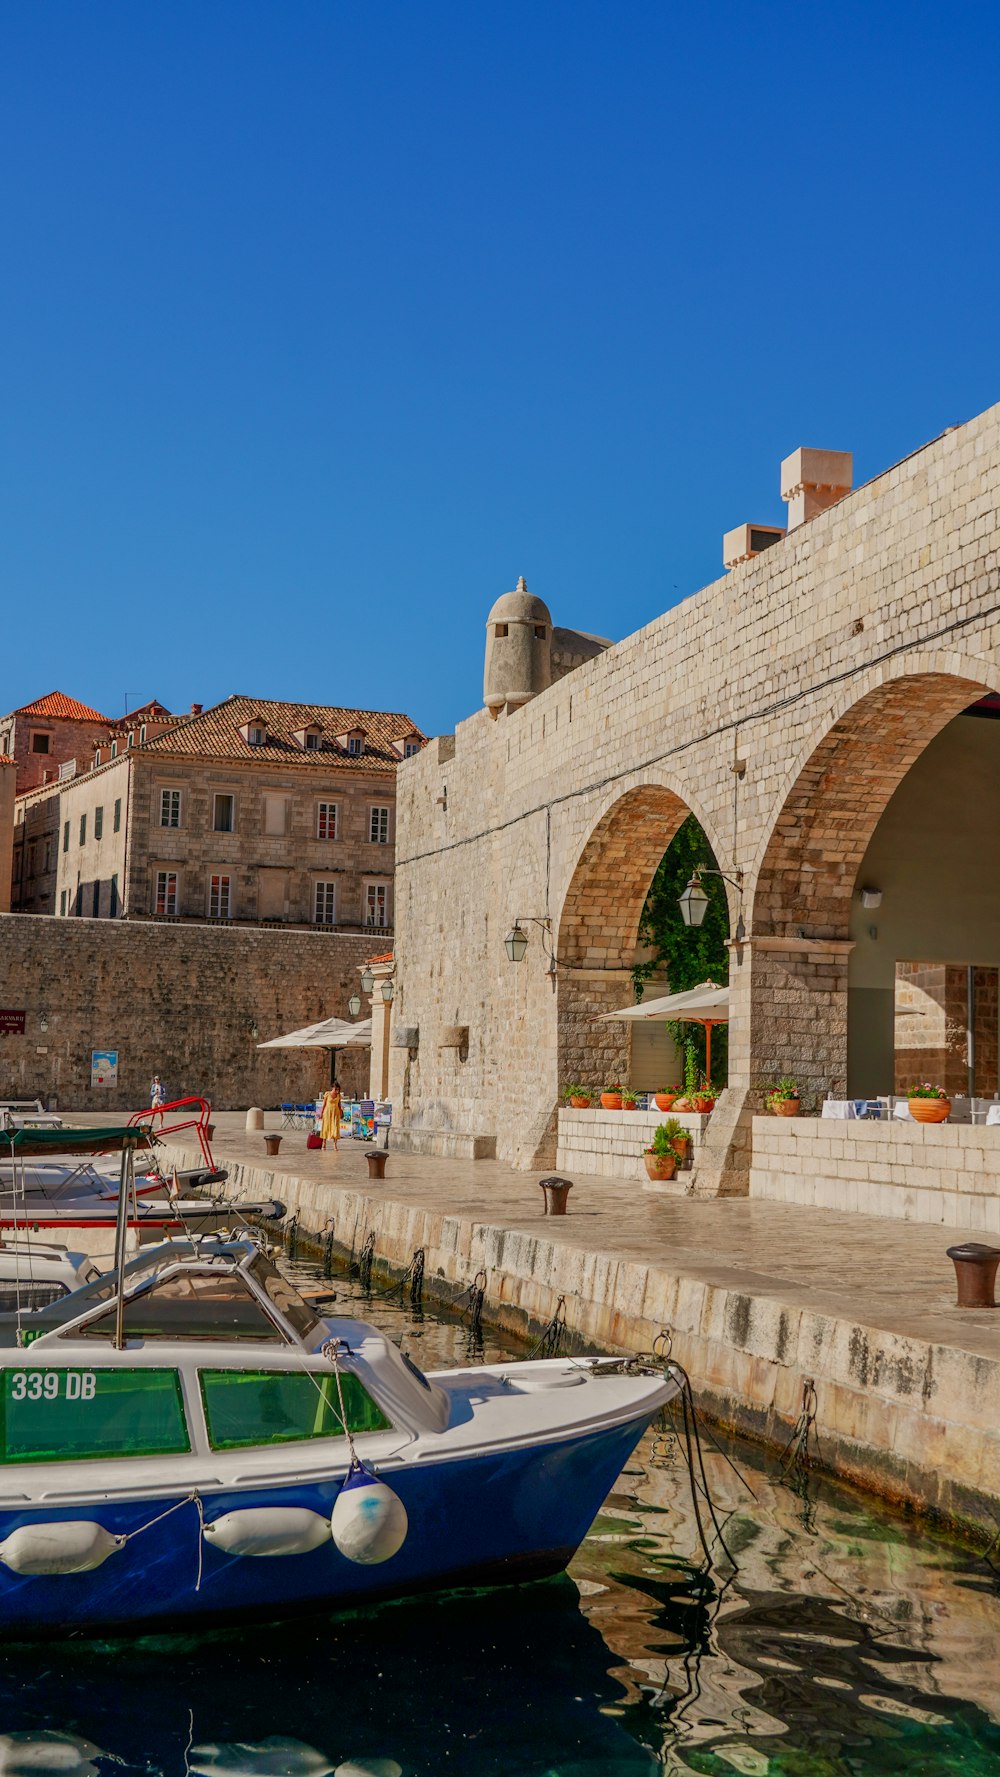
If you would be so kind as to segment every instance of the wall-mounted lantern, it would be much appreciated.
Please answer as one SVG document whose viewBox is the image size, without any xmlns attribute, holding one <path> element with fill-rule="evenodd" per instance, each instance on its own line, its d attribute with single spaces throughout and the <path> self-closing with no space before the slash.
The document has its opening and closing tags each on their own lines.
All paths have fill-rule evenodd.
<svg viewBox="0 0 1000 1777">
<path fill-rule="evenodd" d="M 386 978 L 381 983 L 380 989 L 382 1000 L 386 1003 L 391 1003 L 394 997 L 394 984 L 391 978 Z"/>
<path fill-rule="evenodd" d="M 362 992 L 366 995 L 371 995 L 374 984 L 374 975 L 370 966 L 366 965 L 361 974 L 360 981 Z"/>
<path fill-rule="evenodd" d="M 360 1012 L 362 1003 L 359 995 L 355 992 L 350 998 L 348 1002 L 348 1010 L 352 1018 L 357 1018 Z"/>
<path fill-rule="evenodd" d="M 742 907 L 743 871 L 737 871 L 732 875 L 722 871 L 699 865 L 695 869 L 678 902 L 683 922 L 690 927 L 701 927 L 709 905 L 709 898 L 701 882 L 702 875 L 718 876 L 736 888 L 740 897 L 735 936 L 737 944 L 743 941 L 745 934 Z"/>
</svg>

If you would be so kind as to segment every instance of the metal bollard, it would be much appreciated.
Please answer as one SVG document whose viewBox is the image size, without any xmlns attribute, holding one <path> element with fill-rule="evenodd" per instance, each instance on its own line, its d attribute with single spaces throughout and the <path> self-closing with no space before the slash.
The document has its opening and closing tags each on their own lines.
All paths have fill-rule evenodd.
<svg viewBox="0 0 1000 1777">
<path fill-rule="evenodd" d="M 994 1284 L 1000 1259 L 1000 1249 L 976 1242 L 968 1242 L 946 1249 L 954 1264 L 957 1284 L 957 1306 L 967 1308 L 995 1308 Z"/>
<path fill-rule="evenodd" d="M 539 1181 L 544 1193 L 544 1215 L 566 1215 L 568 1194 L 573 1182 L 554 1175 Z"/>
<path fill-rule="evenodd" d="M 368 1165 L 368 1176 L 372 1179 L 384 1179 L 388 1154 L 386 1149 L 376 1149 L 365 1152 Z"/>
</svg>

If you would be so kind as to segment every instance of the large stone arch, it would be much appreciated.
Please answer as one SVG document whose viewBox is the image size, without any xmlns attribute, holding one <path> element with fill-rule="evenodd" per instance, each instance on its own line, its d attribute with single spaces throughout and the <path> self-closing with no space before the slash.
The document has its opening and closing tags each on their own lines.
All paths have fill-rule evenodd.
<svg viewBox="0 0 1000 1777">
<path fill-rule="evenodd" d="M 658 780 L 638 783 L 611 799 L 597 818 L 572 867 L 556 925 L 558 1050 L 560 1082 L 575 1077 L 592 1084 L 617 1075 L 628 1077 L 630 1027 L 619 1024 L 594 1024 L 595 1015 L 632 1000 L 631 971 L 637 958 L 639 927 L 643 908 L 657 868 L 683 821 L 692 813 L 699 820 L 714 851 L 718 844 L 706 816 L 670 785 Z"/>
<path fill-rule="evenodd" d="M 993 688 L 1000 677 L 984 659 L 934 656 L 920 672 L 911 656 L 905 670 L 847 694 L 791 775 L 753 872 L 748 924 L 750 936 L 735 976 L 734 1013 L 744 1036 L 735 1046 L 740 1083 L 755 1101 L 769 1081 L 788 1073 L 798 1079 L 809 1099 L 847 1090 L 849 922 L 859 869 L 875 829 L 897 787 L 933 739 L 964 710 Z"/>
</svg>

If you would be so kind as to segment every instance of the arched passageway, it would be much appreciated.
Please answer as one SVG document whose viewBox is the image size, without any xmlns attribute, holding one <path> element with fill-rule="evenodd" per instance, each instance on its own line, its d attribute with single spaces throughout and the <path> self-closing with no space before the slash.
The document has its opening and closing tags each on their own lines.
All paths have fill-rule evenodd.
<svg viewBox="0 0 1000 1777">
<path fill-rule="evenodd" d="M 631 1003 L 634 997 L 632 971 L 641 954 L 640 926 L 650 886 L 667 849 L 692 810 L 678 794 L 663 784 L 648 784 L 626 791 L 599 819 L 577 858 L 563 903 L 556 934 L 558 1013 L 559 1086 L 573 1079 L 596 1087 L 614 1078 L 629 1079 L 633 1032 L 627 1024 L 595 1023 L 595 1015 Z M 653 977 L 646 990 L 651 993 L 669 991 Z"/>
<path fill-rule="evenodd" d="M 917 941 L 891 932 L 871 913 L 863 915 L 858 896 L 867 854 L 883 857 L 876 840 L 880 824 L 913 771 L 915 784 L 925 752 L 954 720 L 981 700 L 990 687 L 965 676 L 934 672 L 903 677 L 869 692 L 834 720 L 796 776 L 777 817 L 756 871 L 747 954 L 733 978 L 743 1041 L 734 1047 L 742 1057 L 744 1084 L 757 1093 L 780 1074 L 792 1074 L 812 1098 L 849 1090 L 848 1041 L 859 1066 L 851 1066 L 850 1090 L 868 1093 L 892 1090 L 890 982 L 885 978 L 892 944 Z M 906 885 L 910 901 L 922 905 L 924 920 L 920 941 L 948 955 L 963 943 L 948 926 L 955 909 L 935 905 L 931 823 L 922 856 L 918 843 Z M 860 965 L 879 978 L 881 1031 L 874 1039 L 864 1023 L 875 1013 L 875 1001 L 851 990 Z M 988 753 L 996 737 L 992 724 L 974 724 L 984 733 L 965 737 L 973 753 Z M 946 844 L 947 821 L 938 830 L 938 843 Z M 983 808 L 974 817 L 985 823 L 993 818 Z M 936 922 L 940 928 L 940 944 L 932 943 Z M 853 960 L 860 944 L 863 962 Z"/>
</svg>

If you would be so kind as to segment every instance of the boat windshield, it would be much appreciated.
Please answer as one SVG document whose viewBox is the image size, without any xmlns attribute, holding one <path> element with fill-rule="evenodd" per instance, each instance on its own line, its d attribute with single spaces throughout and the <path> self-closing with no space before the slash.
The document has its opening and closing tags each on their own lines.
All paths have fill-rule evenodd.
<svg viewBox="0 0 1000 1777">
<path fill-rule="evenodd" d="M 245 1277 L 236 1271 L 204 1273 L 184 1271 L 161 1280 L 137 1296 L 126 1301 L 124 1309 L 124 1330 L 126 1338 L 149 1340 L 243 1340 L 281 1343 L 284 1337 L 253 1294 Z M 112 1339 L 116 1330 L 116 1304 L 112 1304 L 107 1311 L 81 1327 L 67 1331 L 62 1337 Z"/>
<path fill-rule="evenodd" d="M 265 1255 L 257 1254 L 252 1261 L 249 1268 L 254 1278 L 277 1310 L 286 1320 L 300 1340 L 307 1341 L 314 1335 L 320 1326 L 320 1320 L 294 1287 Z"/>
</svg>

